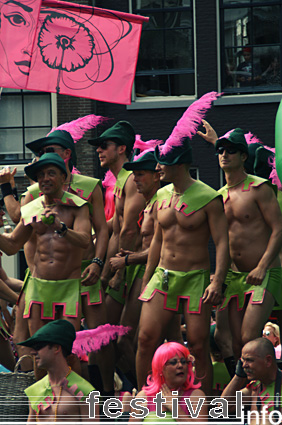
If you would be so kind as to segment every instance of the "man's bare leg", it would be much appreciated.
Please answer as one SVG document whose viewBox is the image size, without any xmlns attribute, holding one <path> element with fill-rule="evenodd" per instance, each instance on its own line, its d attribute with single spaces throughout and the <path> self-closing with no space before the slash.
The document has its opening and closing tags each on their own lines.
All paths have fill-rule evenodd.
<svg viewBox="0 0 282 425">
<path fill-rule="evenodd" d="M 221 353 L 228 371 L 231 377 L 233 377 L 235 373 L 235 364 L 236 366 L 235 358 L 233 354 L 232 339 L 232 335 L 231 330 L 229 324 L 229 318 L 228 305 L 224 310 L 220 310 L 217 307 L 216 314 L 216 326 L 214 336 L 215 341 Z"/>
<path fill-rule="evenodd" d="M 262 304 L 252 304 L 248 303 L 242 324 L 242 329 L 241 333 L 242 337 L 242 347 L 248 342 L 252 340 L 261 336 L 263 328 L 268 319 L 271 312 L 275 303 L 274 298 L 270 292 L 266 290 L 265 293 L 264 299 Z"/>
<path fill-rule="evenodd" d="M 109 392 L 113 390 L 115 360 L 113 344 L 111 343 L 106 346 L 102 347 L 98 352 L 89 354 L 89 365 L 98 365 L 102 378 L 104 391 Z M 88 329 L 94 329 L 101 325 L 108 323 L 107 314 L 104 295 L 102 290 L 102 303 L 95 305 L 88 305 L 86 296 L 82 296 L 82 305 L 83 311 L 85 316 Z"/>
<path fill-rule="evenodd" d="M 195 358 L 196 376 L 201 382 L 203 390 L 207 396 L 212 396 L 212 366 L 210 356 L 209 342 L 210 324 L 211 310 L 212 306 L 207 304 L 202 304 L 201 310 L 200 314 L 187 313 L 187 300 L 184 303 L 184 314 L 186 325 L 186 331 L 188 346 L 191 353 Z"/>
<path fill-rule="evenodd" d="M 175 314 L 170 322 L 167 327 L 166 333 L 165 334 L 165 338 L 169 341 L 173 341 L 177 342 L 181 344 L 184 344 L 184 342 L 181 330 L 181 314 Z"/>
<path fill-rule="evenodd" d="M 29 338 L 30 334 L 28 324 L 28 319 L 23 319 L 23 314 L 25 306 L 25 295 L 26 294 L 22 293 L 19 300 L 18 304 L 15 310 L 16 313 L 15 318 L 15 326 L 13 336 L 13 340 L 14 344 L 24 341 Z M 25 358 L 21 363 L 21 371 L 29 371 L 33 369 L 33 360 L 29 358 Z M 21 357 L 24 355 L 30 355 L 31 350 L 29 347 L 25 347 L 18 344 L 17 349 L 18 356 Z"/>
<path fill-rule="evenodd" d="M 139 328 L 138 347 L 136 358 L 136 367 L 138 387 L 139 392 L 144 384 L 145 384 L 148 373 L 151 369 L 151 364 L 152 358 L 156 349 L 161 342 L 164 335 L 164 331 L 175 313 L 172 312 L 163 308 L 164 300 L 164 296 L 157 292 L 151 300 L 147 302 L 143 302 L 141 312 Z"/>
<path fill-rule="evenodd" d="M 242 344 L 241 339 L 241 332 L 243 319 L 245 312 L 246 307 L 245 306 L 242 310 L 238 310 L 237 305 L 237 300 L 236 298 L 232 298 L 229 303 L 228 306 L 229 320 L 230 328 L 232 336 L 232 344 L 235 361 L 237 362 L 241 355 Z"/>
<path fill-rule="evenodd" d="M 15 359 L 10 342 L 7 338 L 6 340 L 1 334 L 0 336 L 0 364 L 2 365 L 11 371 L 15 370 L 14 369 L 15 363 Z"/>
<path fill-rule="evenodd" d="M 125 335 L 118 338 L 117 347 L 119 359 L 119 365 L 121 369 L 126 376 L 132 381 L 128 375 L 133 375 L 134 381 L 136 380 L 135 375 L 136 375 L 135 366 L 136 348 L 134 344 L 136 333 L 140 317 L 142 302 L 138 298 L 141 289 L 142 279 L 136 278 L 134 281 L 122 312 L 120 324 L 124 326 L 128 326 L 132 329 Z M 134 384 L 136 382 L 131 382 Z"/>
<path fill-rule="evenodd" d="M 124 305 L 120 303 L 110 296 L 111 295 L 106 294 L 105 299 L 107 315 L 107 322 L 114 325 L 119 324 L 122 312 Z"/>
</svg>

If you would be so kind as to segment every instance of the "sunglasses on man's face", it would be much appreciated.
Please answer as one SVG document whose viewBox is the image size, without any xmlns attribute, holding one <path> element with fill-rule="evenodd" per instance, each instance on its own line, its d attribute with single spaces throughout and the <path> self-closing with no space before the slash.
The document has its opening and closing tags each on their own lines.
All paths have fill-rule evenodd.
<svg viewBox="0 0 282 425">
<path fill-rule="evenodd" d="M 103 141 L 98 147 L 102 149 L 103 150 L 107 150 L 107 148 L 111 145 L 116 145 L 116 143 L 111 141 Z"/>
<path fill-rule="evenodd" d="M 264 330 L 263 335 L 267 336 L 271 335 L 271 332 L 269 331 L 265 331 Z"/>
<path fill-rule="evenodd" d="M 38 351 L 40 350 L 49 344 L 45 342 L 40 342 L 42 343 L 37 343 L 32 346 L 32 349 L 36 350 L 34 351 Z"/>
<path fill-rule="evenodd" d="M 62 150 L 64 148 L 57 146 L 59 147 L 47 147 L 43 149 L 40 150 L 38 154 L 38 155 L 40 158 L 43 154 L 48 153 L 54 153 L 58 150 Z"/>
<path fill-rule="evenodd" d="M 223 146 L 216 148 L 216 154 L 218 155 L 222 155 L 224 152 L 225 151 L 229 154 L 234 154 L 238 152 L 238 149 L 232 147 L 228 147 Z"/>
</svg>

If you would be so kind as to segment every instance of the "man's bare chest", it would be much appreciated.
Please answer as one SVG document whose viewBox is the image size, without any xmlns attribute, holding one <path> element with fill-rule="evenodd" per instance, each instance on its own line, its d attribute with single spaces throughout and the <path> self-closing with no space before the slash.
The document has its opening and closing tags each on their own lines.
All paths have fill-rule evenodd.
<svg viewBox="0 0 282 425">
<path fill-rule="evenodd" d="M 186 215 L 182 212 L 177 210 L 172 206 L 169 207 L 164 209 L 160 209 L 158 212 L 158 221 L 163 229 L 169 228 L 173 226 L 179 226 L 179 227 L 189 231 L 192 231 L 197 229 L 207 222 L 206 215 L 203 208 L 189 215 Z"/>
</svg>

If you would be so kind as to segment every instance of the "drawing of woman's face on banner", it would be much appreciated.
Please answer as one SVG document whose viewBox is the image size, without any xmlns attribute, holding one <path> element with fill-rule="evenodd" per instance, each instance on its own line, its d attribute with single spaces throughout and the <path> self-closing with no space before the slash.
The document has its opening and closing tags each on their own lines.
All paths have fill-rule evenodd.
<svg viewBox="0 0 282 425">
<path fill-rule="evenodd" d="M 10 0 L 6 1 L 0 0 L 0 54 L 1 58 L 0 67 L 1 82 L 4 86 L 6 81 L 13 88 L 18 88 L 25 87 L 30 68 L 31 60 L 31 52 L 34 40 L 39 10 L 41 3 L 34 0 L 26 1 L 20 1 Z"/>
</svg>

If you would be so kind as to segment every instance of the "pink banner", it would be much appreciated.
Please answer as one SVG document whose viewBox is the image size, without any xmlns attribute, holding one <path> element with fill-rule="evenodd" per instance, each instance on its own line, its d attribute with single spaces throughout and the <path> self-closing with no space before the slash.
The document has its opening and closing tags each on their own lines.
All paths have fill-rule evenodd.
<svg viewBox="0 0 282 425">
<path fill-rule="evenodd" d="M 132 86 L 135 74 L 142 28 L 142 23 L 148 19 L 141 16 L 53 0 L 41 2 L 37 0 L 6 1 L 0 0 L 1 13 L 0 54 L 1 59 L 0 68 L 0 86 L 5 87 L 58 93 L 122 104 L 130 104 Z"/>
</svg>

